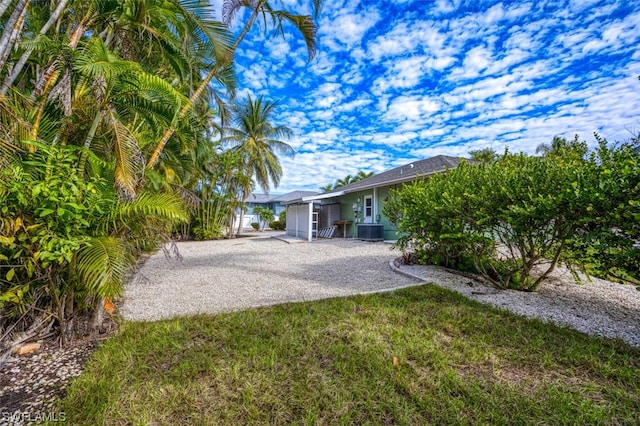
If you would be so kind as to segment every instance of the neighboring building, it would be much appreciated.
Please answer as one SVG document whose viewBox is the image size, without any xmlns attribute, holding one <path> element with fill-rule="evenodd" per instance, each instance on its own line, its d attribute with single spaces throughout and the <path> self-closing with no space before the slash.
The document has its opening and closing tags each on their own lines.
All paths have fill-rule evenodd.
<svg viewBox="0 0 640 426">
<path fill-rule="evenodd" d="M 258 206 L 269 209 L 274 213 L 274 218 L 277 219 L 281 212 L 286 209 L 286 204 L 292 200 L 299 199 L 303 197 L 318 195 L 318 192 L 310 191 L 295 191 L 284 194 L 251 194 L 244 199 L 245 209 L 243 215 L 243 228 L 250 228 L 252 222 L 259 222 L 259 217 L 254 214 L 254 208 Z M 239 210 L 236 215 L 238 221 L 240 216 Z"/>
<path fill-rule="evenodd" d="M 246 206 L 245 210 L 245 214 L 249 215 L 253 215 L 253 209 L 258 206 L 269 209 L 274 212 L 274 216 L 278 216 L 282 211 L 286 209 L 286 204 L 292 200 L 298 199 L 305 197 L 318 195 L 318 192 L 310 191 L 294 191 L 284 194 L 257 194 L 253 193 L 246 197 L 244 201 Z"/>
<path fill-rule="evenodd" d="M 321 194 L 300 197 L 287 203 L 287 234 L 311 240 L 319 229 L 337 224 L 337 236 L 351 237 L 372 240 L 397 240 L 397 232 L 394 226 L 382 213 L 382 207 L 388 199 L 389 191 L 400 187 L 406 183 L 454 168 L 458 165 L 462 158 L 440 155 L 427 159 L 413 162 Z"/>
</svg>

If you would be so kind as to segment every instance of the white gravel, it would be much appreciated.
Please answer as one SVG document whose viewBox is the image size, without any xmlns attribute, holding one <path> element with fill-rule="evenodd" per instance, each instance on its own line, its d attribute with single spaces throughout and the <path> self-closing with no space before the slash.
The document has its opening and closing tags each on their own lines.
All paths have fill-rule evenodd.
<svg viewBox="0 0 640 426">
<path fill-rule="evenodd" d="M 264 233 L 265 237 L 242 238 L 204 242 L 179 242 L 178 247 L 183 259 L 169 261 L 161 251 L 147 260 L 134 279 L 126 288 L 124 300 L 119 311 L 128 320 L 150 321 L 200 313 L 215 313 L 288 302 L 304 301 L 386 290 L 419 284 L 420 280 L 397 274 L 389 267 L 389 263 L 397 254 L 389 244 L 337 238 L 290 244 Z"/>
<path fill-rule="evenodd" d="M 640 292 L 633 287 L 594 278 L 591 283 L 576 284 L 570 274 L 561 268 L 535 292 L 529 293 L 507 290 L 497 290 L 437 267 L 397 265 L 392 261 L 400 255 L 388 244 L 380 242 L 373 243 L 340 238 L 295 244 L 272 238 L 273 234 L 265 233 L 259 237 L 203 242 L 179 242 L 178 247 L 183 260 L 168 260 L 161 252 L 148 259 L 127 287 L 119 312 L 128 320 L 151 321 L 178 316 L 239 310 L 252 307 L 392 290 L 428 282 L 456 291 L 472 299 L 523 315 L 570 326 L 582 332 L 622 339 L 633 346 L 640 347 Z"/>
</svg>

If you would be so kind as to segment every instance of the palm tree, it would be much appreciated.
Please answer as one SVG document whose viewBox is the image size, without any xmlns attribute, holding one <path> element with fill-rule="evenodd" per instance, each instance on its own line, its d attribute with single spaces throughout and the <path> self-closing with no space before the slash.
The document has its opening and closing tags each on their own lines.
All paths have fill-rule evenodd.
<svg viewBox="0 0 640 426">
<path fill-rule="evenodd" d="M 355 179 L 351 182 L 359 181 L 370 177 L 375 173 L 371 172 L 365 172 L 361 170 L 360 169 L 354 178 Z"/>
<path fill-rule="evenodd" d="M 334 188 L 345 186 L 353 182 L 354 182 L 354 176 L 353 176 L 349 174 L 344 177 L 340 179 L 336 180 L 335 185 L 334 183 Z"/>
<path fill-rule="evenodd" d="M 277 154 L 291 156 L 295 153 L 292 147 L 280 139 L 289 139 L 292 135 L 292 130 L 285 126 L 277 126 L 271 123 L 277 106 L 277 102 L 265 101 L 262 97 L 258 97 L 255 101 L 249 96 L 246 104 L 236 104 L 233 109 L 235 114 L 232 127 L 224 127 L 225 135 L 222 139 L 223 143 L 233 149 L 244 159 L 244 163 L 258 185 L 267 193 L 270 189 L 270 181 L 277 188 L 282 174 L 282 170 Z"/>
<path fill-rule="evenodd" d="M 126 269 L 142 250 L 149 250 L 166 241 L 174 224 L 186 219 L 186 207 L 176 191 L 165 191 L 169 186 L 136 188 L 136 182 L 144 169 L 143 149 L 161 135 L 154 129 L 170 126 L 192 90 L 199 82 L 211 48 L 206 47 L 204 30 L 196 25 L 177 26 L 184 16 L 162 27 L 162 18 L 145 19 L 145 7 L 138 8 L 137 21 L 124 12 L 134 10 L 119 2 L 63 0 L 51 2 L 14 0 L 11 14 L 19 8 L 20 14 L 10 30 L 4 27 L 3 34 L 8 34 L 9 56 L 0 56 L 4 68 L 0 72 L 6 95 L 0 97 L 0 199 L 12 208 L 0 214 L 0 267 L 5 277 L 7 269 L 14 282 L 0 282 L 0 297 L 18 293 L 16 312 L 31 312 L 33 317 L 52 314 L 58 320 L 62 338 L 75 303 L 119 294 Z M 37 227 L 41 239 L 26 239 L 29 249 L 13 252 L 3 243 L 19 232 L 31 233 Z M 129 6 L 160 4 L 179 14 L 179 4 L 196 4 L 190 1 L 125 0 Z M 208 122 L 189 117 L 176 130 L 204 133 Z M 142 44 L 143 37 L 132 37 L 132 44 L 122 45 L 119 29 L 126 27 L 129 34 L 157 34 L 157 40 Z M 115 196 L 114 182 L 127 194 L 135 192 L 136 198 Z M 44 197 L 59 190 L 65 197 Z M 183 136 L 179 140 L 203 140 Z M 160 54 L 163 49 L 175 55 Z M 165 48 L 172 43 L 180 48 Z M 173 30 L 162 35 L 163 28 Z M 24 196 L 33 190 L 33 198 Z"/>
<path fill-rule="evenodd" d="M 33 47 L 29 47 L 23 52 L 19 59 L 5 79 L 0 90 L 0 95 L 5 95 L 23 69 L 33 50 Z M 59 20 L 66 7 L 69 0 L 61 0 L 42 27 L 40 29 L 37 37 L 41 37 L 45 35 L 56 21 Z"/>
<path fill-rule="evenodd" d="M 31 2 L 30 0 L 18 0 L 14 9 L 8 19 L 4 24 L 4 29 L 0 37 L 0 71 L 3 69 L 7 59 L 13 47 L 20 37 L 22 31 L 29 6 Z"/>
<path fill-rule="evenodd" d="M 554 136 L 550 144 L 544 143 L 539 144 L 536 148 L 535 153 L 545 155 L 558 152 L 564 147 L 568 145 L 567 139 L 559 136 Z"/>
<path fill-rule="evenodd" d="M 471 160 L 476 161 L 483 163 L 490 163 L 494 161 L 497 157 L 496 151 L 491 148 L 486 148 L 468 151 L 470 156 L 471 156 Z"/>
<path fill-rule="evenodd" d="M 321 192 L 329 192 L 333 190 L 334 189 L 334 185 L 332 184 L 328 184 L 324 186 L 319 188 Z"/>
<path fill-rule="evenodd" d="M 247 8 L 253 11 L 241 32 L 231 46 L 227 49 L 222 58 L 218 58 L 215 64 L 210 71 L 190 97 L 190 101 L 179 111 L 176 122 L 181 121 L 189 112 L 194 104 L 200 97 L 211 81 L 232 64 L 234 53 L 252 27 L 259 15 L 263 15 L 266 29 L 266 17 L 270 16 L 275 26 L 275 33 L 284 36 L 283 24 L 287 22 L 293 24 L 303 37 L 307 47 L 309 60 L 312 60 L 316 53 L 317 42 L 316 38 L 317 28 L 314 21 L 320 11 L 322 0 L 311 0 L 314 13 L 314 17 L 307 15 L 295 15 L 286 11 L 274 9 L 267 0 L 225 0 L 223 6 L 223 20 L 228 26 L 242 8 Z M 174 134 L 175 128 L 171 125 L 160 139 L 146 166 L 147 169 L 153 168 L 158 161 L 161 153 L 168 141 Z"/>
<path fill-rule="evenodd" d="M 258 186 L 268 193 L 270 189 L 270 182 L 277 188 L 282 174 L 282 169 L 277 155 L 292 156 L 295 152 L 292 147 L 280 139 L 289 139 L 292 135 L 292 130 L 285 126 L 277 126 L 271 123 L 277 106 L 277 102 L 264 101 L 262 97 L 258 97 L 255 101 L 249 96 L 246 104 L 235 104 L 233 108 L 234 115 L 233 120 L 233 127 L 229 126 L 224 128 L 223 144 L 236 152 L 243 161 L 244 166 L 247 175 L 253 178 Z M 249 194 L 243 191 L 242 200 Z M 241 222 L 239 228 L 243 227 Z"/>
</svg>

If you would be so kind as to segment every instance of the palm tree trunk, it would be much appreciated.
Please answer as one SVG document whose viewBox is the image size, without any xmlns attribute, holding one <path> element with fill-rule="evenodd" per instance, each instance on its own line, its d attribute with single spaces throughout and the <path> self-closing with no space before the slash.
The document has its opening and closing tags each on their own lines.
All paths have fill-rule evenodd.
<svg viewBox="0 0 640 426">
<path fill-rule="evenodd" d="M 0 4 L 0 17 L 2 17 L 2 16 L 12 1 L 13 0 L 2 0 L 2 1 Z"/>
<path fill-rule="evenodd" d="M 240 206 L 240 217 L 237 231 L 237 235 L 242 235 L 244 216 L 244 206 L 242 203 Z"/>
<path fill-rule="evenodd" d="M 259 0 L 249 20 L 245 25 L 243 30 L 220 62 L 216 64 L 192 95 L 187 103 L 182 108 L 177 117 L 176 122 L 182 120 L 188 113 L 207 87 L 209 83 L 218 72 L 230 63 L 235 51 L 253 25 L 265 0 Z M 166 131 L 158 143 L 155 150 L 147 163 L 146 168 L 149 169 L 153 168 L 158 161 L 159 157 L 168 141 L 175 132 L 175 127 L 171 126 Z"/>
<path fill-rule="evenodd" d="M 34 49 L 27 49 L 22 55 L 16 64 L 6 78 L 0 90 L 0 95 L 6 95 L 9 89 L 24 67 L 33 50 Z M 69 0 L 61 0 L 56 9 L 45 24 L 40 30 L 40 34 L 44 35 L 49 29 L 60 17 Z"/>
<path fill-rule="evenodd" d="M 101 109 L 96 115 L 88 132 L 87 136 L 85 140 L 84 147 L 87 150 L 89 150 L 96 133 L 99 124 L 102 120 L 104 113 Z M 86 163 L 87 156 L 87 152 L 83 151 L 80 156 L 79 160 L 78 165 L 79 170 L 83 171 Z"/>
<path fill-rule="evenodd" d="M 14 44 L 22 28 L 27 10 L 31 0 L 19 0 L 17 5 L 6 24 L 0 40 L 0 72 L 4 67 L 5 63 Z"/>
</svg>

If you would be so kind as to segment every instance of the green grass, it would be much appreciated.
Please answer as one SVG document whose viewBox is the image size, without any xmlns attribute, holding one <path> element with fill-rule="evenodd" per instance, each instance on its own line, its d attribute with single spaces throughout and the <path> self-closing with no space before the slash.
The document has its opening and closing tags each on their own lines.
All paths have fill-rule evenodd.
<svg viewBox="0 0 640 426">
<path fill-rule="evenodd" d="M 389 293 L 278 306 L 220 315 L 191 317 L 152 323 L 124 322 L 118 335 L 99 347 L 82 376 L 73 382 L 60 406 L 71 425 L 164 424 L 214 425 L 223 424 L 554 424 L 637 424 L 640 420 L 640 351 L 617 341 L 588 337 L 572 330 L 518 317 L 468 300 L 452 292 L 428 285 Z"/>
</svg>

